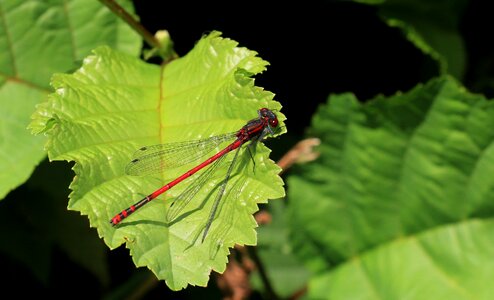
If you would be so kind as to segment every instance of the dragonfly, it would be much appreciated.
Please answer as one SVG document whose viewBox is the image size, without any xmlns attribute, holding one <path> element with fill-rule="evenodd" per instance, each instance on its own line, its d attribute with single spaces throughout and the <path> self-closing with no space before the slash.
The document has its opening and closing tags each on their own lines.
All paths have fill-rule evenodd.
<svg viewBox="0 0 494 300">
<path fill-rule="evenodd" d="M 134 159 L 127 165 L 125 170 L 128 175 L 147 175 L 159 172 L 167 169 L 181 166 L 196 161 L 205 156 L 224 142 L 231 141 L 226 147 L 186 172 L 117 214 L 110 221 L 111 225 L 115 226 L 148 203 L 188 178 L 207 167 L 185 190 L 174 199 L 168 211 L 168 220 L 173 220 L 194 197 L 218 168 L 221 163 L 228 154 L 234 151 L 234 156 L 228 167 L 225 178 L 221 182 L 203 231 L 202 242 L 204 242 L 218 209 L 219 204 L 224 194 L 239 154 L 239 150 L 245 145 L 250 154 L 249 147 L 265 139 L 267 135 L 274 135 L 278 128 L 279 122 L 275 113 L 267 108 L 262 108 L 257 111 L 258 117 L 249 121 L 236 132 L 222 134 L 203 139 L 190 141 L 146 146 L 138 149 L 134 155 Z"/>
</svg>

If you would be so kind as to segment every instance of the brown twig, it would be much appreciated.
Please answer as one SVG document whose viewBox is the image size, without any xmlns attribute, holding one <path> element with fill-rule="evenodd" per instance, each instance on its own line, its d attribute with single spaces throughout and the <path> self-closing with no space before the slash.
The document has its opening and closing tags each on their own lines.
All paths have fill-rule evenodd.
<svg viewBox="0 0 494 300">
<path fill-rule="evenodd" d="M 298 163 L 308 162 L 314 160 L 319 156 L 319 152 L 314 152 L 314 147 L 320 145 L 320 140 L 317 138 L 308 138 L 299 142 L 280 159 L 277 163 L 282 169 L 280 175 L 292 166 L 293 164 Z"/>
<path fill-rule="evenodd" d="M 102 3 L 122 19 L 130 26 L 140 35 L 141 35 L 146 42 L 152 47 L 160 49 L 162 46 L 158 39 L 145 28 L 131 15 L 120 6 L 116 1 L 112 0 L 98 0 Z"/>
<path fill-rule="evenodd" d="M 221 274 L 216 273 L 216 282 L 223 295 L 223 300 L 241 300 L 248 299 L 252 293 L 252 289 L 250 285 L 249 276 L 256 268 L 256 266 L 249 256 L 245 247 L 243 246 L 236 245 L 229 258 L 229 262 L 225 271 Z"/>
<path fill-rule="evenodd" d="M 289 300 L 297 300 L 301 298 L 305 295 L 306 295 L 307 291 L 307 285 L 305 285 L 305 286 L 293 293 L 288 299 Z"/>
</svg>

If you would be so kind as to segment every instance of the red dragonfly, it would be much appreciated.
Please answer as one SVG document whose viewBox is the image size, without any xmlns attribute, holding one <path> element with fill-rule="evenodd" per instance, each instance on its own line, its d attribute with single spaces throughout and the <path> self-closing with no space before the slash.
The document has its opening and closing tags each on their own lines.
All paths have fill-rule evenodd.
<svg viewBox="0 0 494 300">
<path fill-rule="evenodd" d="M 216 214 L 221 199 L 225 191 L 239 152 L 242 146 L 248 142 L 247 147 L 263 139 L 269 134 L 273 135 L 278 126 L 278 120 L 276 114 L 268 108 L 260 108 L 258 112 L 258 117 L 249 121 L 238 131 L 193 141 L 173 143 L 142 147 L 134 155 L 134 159 L 126 166 L 126 173 L 130 175 L 145 175 L 155 173 L 167 168 L 177 167 L 195 161 L 204 156 L 222 143 L 228 141 L 233 140 L 230 144 L 198 165 L 183 174 L 114 216 L 109 222 L 114 226 L 151 201 L 192 175 L 206 167 L 211 166 L 205 171 L 187 188 L 174 200 L 168 213 L 169 220 L 173 220 L 192 199 L 213 174 L 227 154 L 235 150 L 234 157 L 228 168 L 225 179 L 221 183 L 203 232 L 202 241 L 204 241 Z"/>
</svg>

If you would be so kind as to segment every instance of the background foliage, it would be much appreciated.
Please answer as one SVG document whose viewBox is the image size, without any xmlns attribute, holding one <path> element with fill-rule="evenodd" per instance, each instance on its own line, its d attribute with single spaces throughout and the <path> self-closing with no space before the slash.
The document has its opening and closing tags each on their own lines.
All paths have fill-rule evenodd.
<svg viewBox="0 0 494 300">
<path fill-rule="evenodd" d="M 260 10 L 234 8 L 224 3 L 196 3 L 192 14 L 188 3 L 167 3 L 160 8 L 154 1 L 136 1 L 135 8 L 144 26 L 150 30 L 167 29 L 171 34 L 177 53 L 181 56 L 190 51 L 203 33 L 217 30 L 255 52 L 272 65 L 256 79 L 256 84 L 274 92 L 288 118 L 289 135 L 267 143 L 274 151 L 272 157 L 277 158 L 304 136 L 314 113 L 318 112 L 308 133 L 322 137 L 321 154 L 337 155 L 338 137 L 324 135 L 329 131 L 348 132 L 322 119 L 326 114 L 333 118 L 353 116 L 351 120 L 337 119 L 352 125 L 348 128 L 355 150 L 340 152 L 353 158 L 345 166 L 354 168 L 321 179 L 320 172 L 335 172 L 332 161 L 323 156 L 319 162 L 290 171 L 288 203 L 276 208 L 272 216 L 285 215 L 284 205 L 289 205 L 291 225 L 282 225 L 286 218 L 259 230 L 259 250 L 279 295 L 285 296 L 286 286 L 309 286 L 309 295 L 326 298 L 328 284 L 333 284 L 334 296 L 349 297 L 348 290 L 368 296 L 370 291 L 351 288 L 372 277 L 373 288 L 388 284 L 377 297 L 393 299 L 409 288 L 398 280 L 389 286 L 390 278 L 400 279 L 384 258 L 396 261 L 420 259 L 439 257 L 434 264 L 454 275 L 448 282 L 456 282 L 460 288 L 448 297 L 483 297 L 485 290 L 480 279 L 492 277 L 492 266 L 487 263 L 493 252 L 489 236 L 492 214 L 490 183 L 483 180 L 490 171 L 489 133 L 482 133 L 491 123 L 489 98 L 493 97 L 493 52 L 488 33 L 493 24 L 485 1 L 437 1 L 429 5 L 422 1 L 319 1 L 301 4 L 283 4 L 283 14 L 277 6 L 268 7 L 264 2 L 250 4 Z M 90 5 L 83 1 L 0 1 L 1 30 L 0 34 L 1 122 L 0 151 L 2 155 L 0 193 L 8 194 L 0 203 L 0 229 L 4 238 L 0 246 L 1 262 L 8 277 L 2 286 L 21 295 L 28 290 L 14 288 L 20 282 L 39 294 L 53 295 L 68 290 L 91 298 L 129 296 L 146 284 L 149 297 L 169 292 L 165 284 L 156 282 L 146 269 L 135 269 L 126 249 L 121 247 L 109 253 L 82 216 L 65 210 L 72 175 L 68 164 L 42 162 L 30 177 L 31 170 L 42 158 L 43 138 L 31 137 L 26 128 L 35 103 L 41 102 L 50 90 L 48 84 L 51 73 L 71 71 L 80 66 L 80 60 L 98 45 L 105 44 L 137 56 L 140 42 L 97 2 Z M 418 193 L 425 185 L 428 196 L 416 196 L 417 202 L 394 202 L 374 191 L 358 190 L 380 180 L 381 172 L 374 172 L 372 162 L 364 154 L 372 153 L 382 140 L 389 141 L 390 153 L 398 153 L 413 130 L 429 135 L 451 138 L 448 149 L 425 148 L 425 153 L 435 153 L 433 157 L 412 162 L 429 177 L 425 184 L 409 177 L 416 185 L 404 185 Z M 332 224 L 318 223 L 322 218 L 304 213 L 305 200 L 326 207 L 320 211 L 336 215 L 342 203 L 358 209 L 341 210 L 354 217 L 324 219 Z M 177 297 L 220 296 L 211 280 L 208 289 L 192 288 L 172 295 Z M 404 102 L 424 100 L 413 120 L 405 117 L 397 121 L 392 116 L 406 116 Z M 403 265 L 407 279 L 420 277 L 424 269 Z M 322 188 L 328 186 L 329 192 L 316 196 L 317 188 L 303 186 L 305 181 L 313 181 Z M 487 146 L 478 148 L 464 141 L 482 136 Z M 282 252 L 291 264 L 281 264 L 268 255 Z M 474 184 L 464 196 L 458 193 L 462 188 L 463 179 Z M 331 190 L 334 180 L 346 182 L 347 189 Z M 368 203 L 359 203 L 356 191 L 367 196 Z M 466 111 L 462 118 L 451 117 L 450 112 Z M 447 288 L 431 294 L 446 298 Z M 302 274 L 288 277 L 281 283 L 279 274 Z M 420 83 L 427 84 L 403 95 L 395 93 L 409 91 Z M 455 265 L 467 256 L 472 264 Z M 319 105 L 326 102 L 328 94 L 332 94 L 328 104 L 318 110 Z M 457 240 L 456 247 L 439 248 Z M 456 168 L 464 171 L 465 177 L 450 170 Z M 254 275 L 252 285 L 263 288 Z M 444 199 L 438 203 L 431 200 L 430 195 Z M 443 73 L 452 76 L 430 81 Z M 371 146 L 367 153 L 356 146 Z M 400 165 L 390 162 L 389 171 Z M 420 144 L 419 135 L 410 142 Z M 486 149 L 478 155 L 473 155 L 477 149 Z M 398 204 L 413 206 L 402 210 Z M 471 278 L 472 270 L 482 270 Z M 426 248 L 427 256 L 417 254 Z M 391 221 L 380 224 L 382 217 Z M 373 222 L 383 226 L 378 231 Z M 217 7 L 227 8 L 227 14 Z"/>
</svg>

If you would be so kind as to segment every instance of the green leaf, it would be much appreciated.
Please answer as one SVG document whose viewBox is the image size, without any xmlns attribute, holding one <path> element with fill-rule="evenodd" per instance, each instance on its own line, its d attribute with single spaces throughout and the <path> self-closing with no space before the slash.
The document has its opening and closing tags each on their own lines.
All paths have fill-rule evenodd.
<svg viewBox="0 0 494 300">
<path fill-rule="evenodd" d="M 0 199 L 28 178 L 35 167 L 44 157 L 42 146 L 45 141 L 44 137 L 33 137 L 26 129 L 35 106 L 45 99 L 50 90 L 49 79 L 54 72 L 64 72 L 75 68 L 80 60 L 89 53 L 90 49 L 102 44 L 107 44 L 135 55 L 139 54 L 141 42 L 137 35 L 107 9 L 96 1 L 73 0 L 69 1 L 41 1 L 9 0 L 0 2 L 0 108 L 0 158 Z M 131 9 L 131 2 L 125 2 L 124 8 Z"/>
<path fill-rule="evenodd" d="M 183 173 L 199 162 L 194 162 L 156 176 L 125 176 L 124 169 L 135 150 L 145 145 L 192 140 L 237 130 L 250 119 L 257 117 L 257 108 L 266 107 L 279 111 L 280 104 L 272 100 L 273 94 L 255 86 L 251 76 L 264 70 L 267 63 L 256 56 L 255 52 L 237 46 L 237 42 L 221 38 L 217 31 L 199 41 L 189 54 L 162 67 L 145 63 L 127 55 L 102 47 L 95 50 L 93 55 L 85 59 L 82 67 L 72 75 L 58 75 L 51 81 L 56 90 L 47 103 L 40 108 L 34 122 L 45 125 L 49 139 L 47 147 L 50 159 L 76 161 L 74 168 L 77 175 L 71 186 L 72 191 L 69 208 L 88 215 L 92 226 L 97 227 L 99 234 L 111 248 L 117 247 L 125 241 L 137 266 L 146 266 L 176 291 L 190 284 L 206 286 L 211 269 L 222 273 L 227 261 L 228 248 L 236 244 L 256 244 L 255 221 L 251 215 L 258 209 L 256 204 L 284 195 L 283 183 L 278 174 L 280 170 L 268 157 L 270 151 L 261 143 L 251 150 L 255 160 L 255 169 L 250 155 L 242 148 L 239 154 L 239 160 L 228 183 L 228 191 L 222 200 L 220 208 L 204 243 L 198 237 L 203 229 L 212 205 L 215 188 L 224 178 L 228 163 L 219 169 L 175 222 L 167 222 L 166 213 L 171 199 L 184 190 L 194 177 L 175 187 L 131 216 L 114 229 L 108 222 L 114 215 Z M 282 129 L 284 116 L 277 112 Z"/>
<path fill-rule="evenodd" d="M 494 104 L 480 95 L 470 94 L 450 77 L 444 77 L 419 86 L 407 93 L 400 93 L 388 98 L 380 96 L 364 105 L 360 104 L 352 94 L 332 95 L 328 105 L 320 108 L 313 120 L 312 134 L 321 138 L 320 157 L 316 162 L 300 167 L 300 173 L 289 178 L 290 192 L 290 205 L 294 247 L 299 255 L 314 272 L 318 272 L 321 278 L 332 278 L 336 295 L 317 288 L 313 295 L 317 298 L 352 298 L 345 292 L 358 294 L 354 286 L 371 285 L 377 298 L 407 298 L 418 299 L 429 287 L 421 282 L 415 286 L 419 291 L 411 291 L 401 283 L 408 280 L 410 285 L 421 276 L 436 276 L 439 271 L 446 277 L 456 278 L 454 272 L 471 274 L 473 280 L 487 284 L 485 272 L 492 267 L 485 253 L 492 253 L 492 239 L 485 228 L 491 228 L 494 211 L 494 139 Z M 453 260 L 443 266 L 439 256 L 429 256 L 430 263 L 417 265 L 417 260 L 409 258 L 418 252 L 416 239 L 423 238 L 439 249 L 446 244 L 458 244 L 458 248 L 450 248 L 446 255 L 467 255 L 459 252 L 462 244 L 483 245 L 479 253 L 467 253 L 472 262 L 455 266 Z M 481 298 L 485 290 L 478 290 L 468 281 L 454 281 L 455 287 L 440 285 L 435 289 L 447 295 L 456 288 Z M 383 278 L 379 269 L 357 271 L 357 264 L 362 270 L 362 264 L 380 264 L 397 281 L 386 281 L 387 288 L 375 283 Z M 352 275 L 335 275 L 343 269 L 352 270 Z M 398 251 L 393 256 L 378 251 Z M 317 277 L 310 286 L 319 287 Z M 442 230 L 449 223 L 452 229 Z M 405 274 L 404 269 L 416 271 Z M 481 272 L 473 272 L 476 266 Z"/>
<path fill-rule="evenodd" d="M 278 296 L 285 299 L 304 289 L 309 278 L 309 272 L 294 254 L 291 244 L 289 242 L 289 231 L 286 206 L 284 201 L 273 201 L 269 206 L 269 211 L 273 221 L 268 224 L 260 226 L 259 231 L 258 243 L 256 250 L 265 269 L 269 280 L 274 290 Z M 264 290 L 264 286 L 257 271 L 254 271 L 251 277 L 252 286 L 258 290 Z"/>
<path fill-rule="evenodd" d="M 41 136 L 35 137 L 31 136 L 26 129 L 29 119 L 30 114 L 37 103 L 46 96 L 48 90 L 43 90 L 10 80 L 4 82 L 0 88 L 0 131 L 0 199 L 3 199 L 8 192 L 24 182 L 31 174 L 36 164 L 40 162 L 44 156 L 42 145 L 45 139 Z"/>
<path fill-rule="evenodd" d="M 494 275 L 494 264 L 492 257 L 494 250 L 494 239 L 492 233 L 494 229 L 494 220 L 471 220 L 452 225 L 444 226 L 416 235 L 395 240 L 365 254 L 357 259 L 352 260 L 331 272 L 313 278 L 309 287 L 311 299 L 492 299 L 492 279 Z"/>
<path fill-rule="evenodd" d="M 460 22 L 465 8 L 467 4 L 467 0 L 444 0 L 440 1 L 414 0 L 355 0 L 353 1 L 373 5 L 379 5 L 379 13 L 389 26 L 400 28 L 403 32 L 408 40 L 412 43 L 424 53 L 428 55 L 438 62 L 439 66 L 439 72 L 442 74 L 450 74 L 460 79 L 463 77 L 466 64 L 466 51 L 463 39 L 459 31 Z"/>
</svg>

